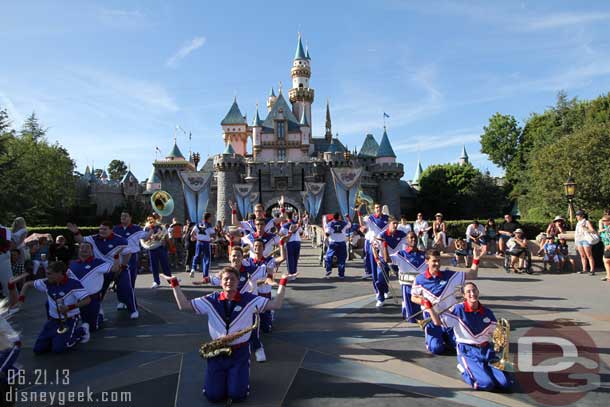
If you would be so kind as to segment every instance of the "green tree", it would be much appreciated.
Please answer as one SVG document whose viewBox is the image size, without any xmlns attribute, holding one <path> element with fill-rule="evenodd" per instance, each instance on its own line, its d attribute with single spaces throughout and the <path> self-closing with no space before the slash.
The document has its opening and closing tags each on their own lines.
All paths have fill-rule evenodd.
<svg viewBox="0 0 610 407">
<path fill-rule="evenodd" d="M 115 159 L 110 162 L 108 166 L 108 173 L 110 180 L 120 181 L 124 176 L 127 172 L 127 167 L 125 163 L 121 160 L 117 160 Z"/>
<path fill-rule="evenodd" d="M 96 178 L 100 179 L 103 173 L 103 170 L 98 168 L 99 169 L 94 169 L 94 171 L 93 172 Z"/>
<path fill-rule="evenodd" d="M 480 142 L 481 144 L 481 152 L 488 155 L 490 161 L 502 168 L 506 169 L 517 154 L 521 137 L 522 130 L 513 116 L 496 113 L 489 120 L 489 125 L 484 127 L 484 132 L 481 136 Z"/>
</svg>

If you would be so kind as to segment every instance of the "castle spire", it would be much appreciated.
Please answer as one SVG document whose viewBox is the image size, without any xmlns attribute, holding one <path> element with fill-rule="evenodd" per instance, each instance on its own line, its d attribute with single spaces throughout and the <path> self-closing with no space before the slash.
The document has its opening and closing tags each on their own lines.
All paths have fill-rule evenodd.
<svg viewBox="0 0 610 407">
<path fill-rule="evenodd" d="M 329 100 L 327 99 L 326 109 L 325 136 L 325 137 L 327 141 L 331 141 L 332 139 L 332 129 L 330 111 L 329 104 Z"/>
<path fill-rule="evenodd" d="M 459 158 L 459 164 L 462 165 L 466 164 L 469 162 L 469 158 L 465 148 L 465 145 L 463 145 L 463 147 L 461 155 Z"/>
<path fill-rule="evenodd" d="M 258 103 L 256 103 L 256 110 L 254 118 L 252 124 L 252 126 L 259 126 L 261 125 L 261 121 L 258 110 Z"/>
<path fill-rule="evenodd" d="M 294 59 L 296 60 L 301 59 L 307 59 L 306 55 L 303 48 L 301 37 L 301 33 L 298 33 L 298 39 L 297 46 Z"/>
<path fill-rule="evenodd" d="M 412 185 L 417 185 L 419 184 L 419 180 L 423 171 L 420 160 L 418 160 L 416 170 L 412 180 Z"/>
<path fill-rule="evenodd" d="M 377 158 L 391 158 L 395 159 L 396 157 L 388 137 L 387 132 L 385 126 L 384 127 L 384 131 L 379 147 L 377 154 Z"/>
</svg>

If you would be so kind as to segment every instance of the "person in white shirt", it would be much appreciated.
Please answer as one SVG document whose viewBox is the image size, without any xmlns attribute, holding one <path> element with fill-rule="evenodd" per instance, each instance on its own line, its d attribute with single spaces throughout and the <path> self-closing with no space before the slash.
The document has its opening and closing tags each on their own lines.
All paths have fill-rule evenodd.
<svg viewBox="0 0 610 407">
<path fill-rule="evenodd" d="M 426 220 L 424 220 L 422 212 L 417 214 L 417 219 L 414 223 L 413 228 L 414 231 L 418 237 L 418 246 L 419 250 L 425 251 L 428 247 L 428 243 L 429 239 L 428 232 L 431 228 Z"/>
</svg>

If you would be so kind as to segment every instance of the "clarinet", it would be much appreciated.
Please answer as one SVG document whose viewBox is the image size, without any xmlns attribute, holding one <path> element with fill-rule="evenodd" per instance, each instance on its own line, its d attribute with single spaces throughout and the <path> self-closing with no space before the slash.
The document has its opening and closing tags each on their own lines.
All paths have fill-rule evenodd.
<svg viewBox="0 0 610 407">
<path fill-rule="evenodd" d="M 59 310 L 60 306 L 64 306 L 64 302 L 63 298 L 58 298 L 60 299 L 55 299 L 55 302 L 59 319 L 59 326 L 57 329 L 57 333 L 59 334 L 63 334 L 67 332 L 67 328 L 65 324 L 65 319 L 63 316 L 63 312 L 62 314 Z"/>
</svg>

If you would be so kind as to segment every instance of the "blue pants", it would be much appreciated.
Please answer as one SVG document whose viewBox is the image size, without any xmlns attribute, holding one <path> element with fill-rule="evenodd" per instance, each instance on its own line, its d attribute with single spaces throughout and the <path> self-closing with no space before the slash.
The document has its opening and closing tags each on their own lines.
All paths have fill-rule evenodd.
<svg viewBox="0 0 610 407">
<path fill-rule="evenodd" d="M 130 313 L 136 312 L 137 308 L 137 304 L 135 296 L 135 287 L 132 282 L 135 281 L 135 277 L 132 276 L 132 271 L 131 266 L 129 266 L 120 272 L 117 283 L 117 297 L 118 301 L 126 305 Z"/>
<path fill-rule="evenodd" d="M 139 267 L 139 253 L 132 253 L 132 254 L 128 263 L 129 268 L 130 270 L 130 274 L 132 281 L 131 280 L 131 284 L 135 289 L 135 284 L 138 273 Z"/>
<path fill-rule="evenodd" d="M 364 259 L 365 273 L 368 275 L 372 275 L 373 271 L 376 266 L 373 255 L 371 245 L 369 241 L 370 240 L 365 240 L 364 249 Z M 375 292 L 377 292 L 377 290 L 374 283 Z"/>
<path fill-rule="evenodd" d="M 97 293 L 90 296 L 91 300 L 89 304 L 80 308 L 81 317 L 84 322 L 88 323 L 90 328 L 90 332 L 96 331 L 102 328 L 103 322 L 103 317 L 100 313 L 101 303 L 101 293 Z"/>
<path fill-rule="evenodd" d="M 16 369 L 14 365 L 19 355 L 21 349 L 20 346 L 14 345 L 13 346 L 4 350 L 0 352 L 0 373 L 2 378 L 5 379 L 9 376 L 8 371 Z"/>
<path fill-rule="evenodd" d="M 263 345 L 260 339 L 260 328 L 261 330 L 260 323 L 256 330 L 251 331 L 251 335 L 249 340 L 250 344 L 250 347 L 252 351 L 256 351 L 258 349 L 263 347 Z M 256 316 L 255 314 L 253 317 L 253 323 L 255 322 Z"/>
<path fill-rule="evenodd" d="M 389 292 L 388 282 L 385 277 L 383 271 L 385 271 L 385 274 L 389 276 L 390 269 L 386 262 L 381 261 L 383 272 L 376 263 L 373 269 L 373 280 L 372 278 L 374 288 L 377 295 L 377 300 L 383 302 L 385 299 L 385 294 Z"/>
<path fill-rule="evenodd" d="M 347 257 L 347 247 L 345 242 L 334 242 L 330 243 L 325 257 L 326 272 L 329 273 L 332 271 L 332 259 L 336 254 L 337 258 L 338 273 L 340 277 L 343 277 L 345 272 L 345 265 Z"/>
<path fill-rule="evenodd" d="M 193 258 L 191 270 L 196 270 L 197 263 L 201 261 L 202 268 L 203 274 L 206 278 L 209 274 L 209 270 L 211 262 L 211 247 L 209 242 L 201 241 L 197 241 L 195 255 Z"/>
<path fill-rule="evenodd" d="M 495 356 L 492 347 L 488 345 L 482 348 L 461 343 L 457 345 L 457 358 L 458 362 L 464 369 L 462 376 L 463 380 L 475 390 L 481 390 L 490 391 L 497 388 L 503 390 L 510 388 L 510 383 L 505 373 L 489 365 L 489 361 Z"/>
<path fill-rule="evenodd" d="M 455 340 L 455 336 L 452 328 L 448 328 L 439 326 L 436 326 L 431 322 L 425 326 L 425 335 L 426 347 L 428 351 L 434 354 L 443 354 L 448 347 L 455 349 L 456 345 Z M 426 318 L 428 316 L 426 312 L 425 314 Z"/>
<path fill-rule="evenodd" d="M 34 353 L 39 354 L 51 351 L 54 353 L 62 353 L 74 347 L 80 340 L 84 332 L 82 328 L 78 327 L 79 317 L 71 318 L 64 321 L 64 325 L 67 329 L 65 333 L 61 334 L 57 334 L 57 330 L 60 325 L 58 321 L 54 319 L 48 320 L 45 324 L 36 341 L 33 348 Z"/>
<path fill-rule="evenodd" d="M 265 333 L 270 333 L 272 330 L 274 315 L 273 311 L 270 310 L 260 313 L 260 329 Z M 271 300 L 271 293 L 260 293 L 259 296 L 262 296 Z"/>
<path fill-rule="evenodd" d="M 149 250 L 149 255 L 150 269 L 153 275 L 154 282 L 160 285 L 159 272 L 159 262 L 163 272 L 166 276 L 171 276 L 171 272 L 169 264 L 168 253 L 166 246 L 161 246 L 153 250 Z"/>
<path fill-rule="evenodd" d="M 286 243 L 287 259 L 287 268 L 289 274 L 295 274 L 297 271 L 297 265 L 300 254 L 301 242 L 299 241 L 295 241 Z"/>
<path fill-rule="evenodd" d="M 250 361 L 250 349 L 248 345 L 234 350 L 231 356 L 219 356 L 207 359 L 207 365 L 204 389 L 206 397 L 210 402 L 218 402 L 223 401 L 229 398 L 235 401 L 243 400 L 249 395 Z"/>
<path fill-rule="evenodd" d="M 409 322 L 414 323 L 419 319 L 422 317 L 411 318 L 411 316 L 419 311 L 419 306 L 411 301 L 411 292 L 412 284 L 401 284 L 402 298 L 403 296 L 402 307 L 402 315 L 405 320 Z"/>
</svg>

